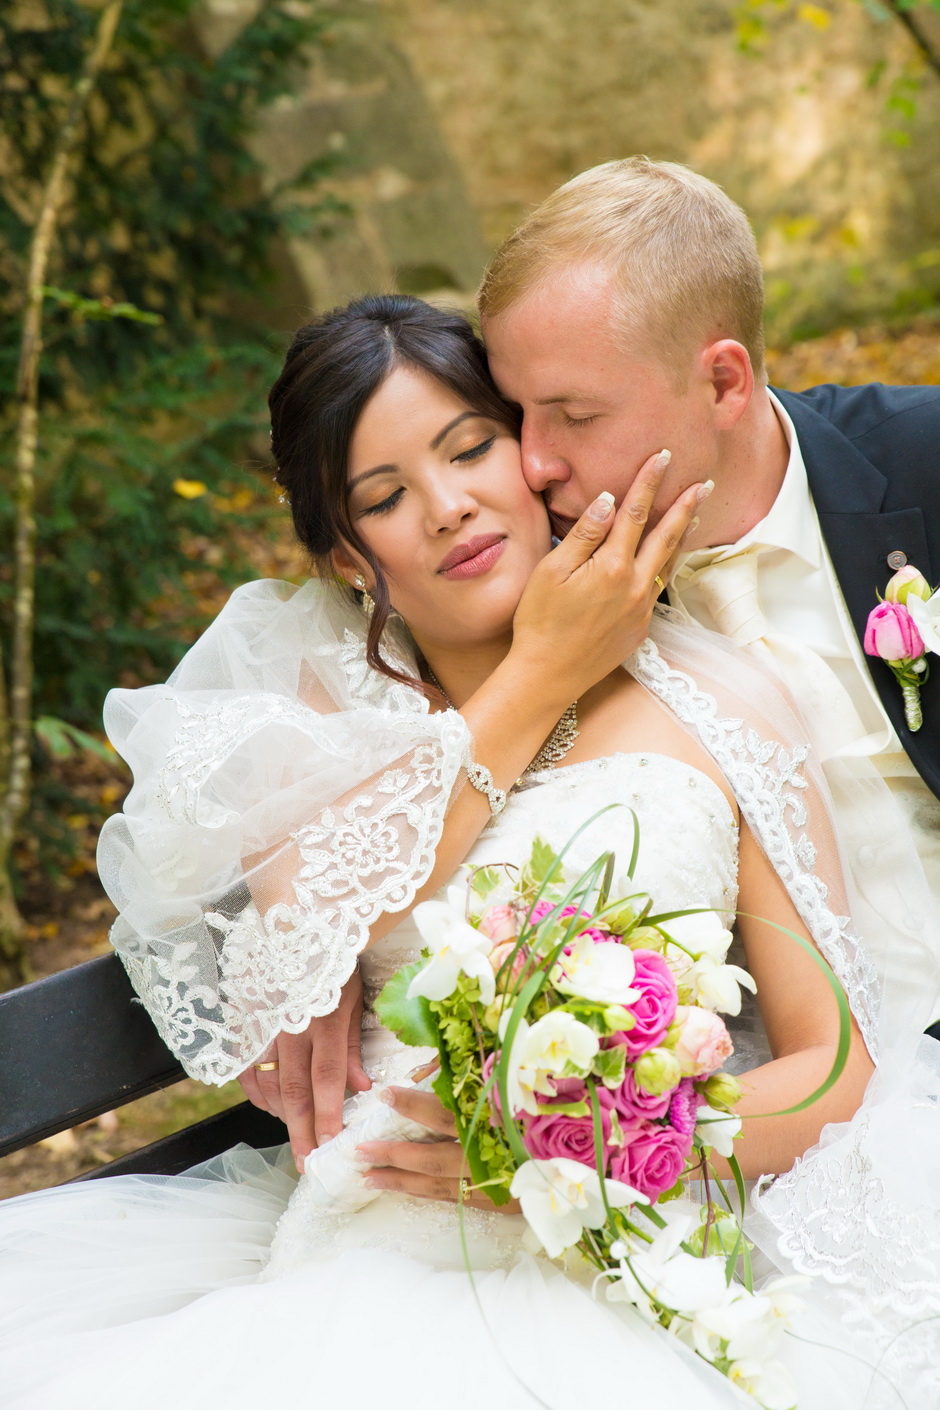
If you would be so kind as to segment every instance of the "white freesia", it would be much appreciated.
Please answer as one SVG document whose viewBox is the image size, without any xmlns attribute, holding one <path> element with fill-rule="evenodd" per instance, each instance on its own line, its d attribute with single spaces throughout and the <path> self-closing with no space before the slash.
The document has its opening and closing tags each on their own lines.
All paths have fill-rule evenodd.
<svg viewBox="0 0 940 1410">
<path fill-rule="evenodd" d="M 695 958 L 707 956 L 717 962 L 724 961 L 733 938 L 731 931 L 727 929 L 718 913 L 712 910 L 694 914 L 677 917 L 665 923 L 661 928 Z"/>
<path fill-rule="evenodd" d="M 552 972 L 552 982 L 560 992 L 606 1004 L 630 1005 L 639 998 L 639 991 L 630 987 L 635 975 L 635 964 L 632 952 L 628 946 L 611 942 L 596 943 L 590 935 L 582 935 L 573 940 L 565 953 L 560 956 Z"/>
<path fill-rule="evenodd" d="M 764 1410 L 797 1410 L 797 1388 L 790 1373 L 780 1361 L 763 1362 L 746 1360 L 732 1362 L 727 1374 L 732 1383 L 754 1398 Z"/>
<path fill-rule="evenodd" d="M 926 602 L 912 593 L 907 598 L 904 604 L 912 617 L 926 649 L 940 655 L 940 588 Z"/>
<path fill-rule="evenodd" d="M 682 983 L 690 988 L 694 999 L 699 1005 L 712 1011 L 736 1015 L 740 1013 L 742 1000 L 740 986 L 746 987 L 754 994 L 757 990 L 756 982 L 749 973 L 737 965 L 720 963 L 708 955 L 703 955 L 682 975 Z"/>
<path fill-rule="evenodd" d="M 489 1006 L 495 996 L 495 978 L 488 957 L 493 947 L 490 938 L 469 924 L 464 915 L 466 897 L 462 887 L 449 887 L 446 901 L 432 900 L 420 904 L 414 909 L 413 919 L 425 945 L 432 953 L 428 962 L 412 979 L 407 992 L 408 999 L 421 996 L 433 1000 L 443 1000 L 453 993 L 461 973 L 478 981 L 482 1003 Z"/>
<path fill-rule="evenodd" d="M 707 1105 L 699 1105 L 696 1115 L 695 1136 L 705 1144 L 711 1146 L 718 1155 L 728 1159 L 733 1153 L 733 1139 L 741 1132 L 742 1123 L 739 1117 L 730 1112 L 717 1110 Z"/>
<path fill-rule="evenodd" d="M 594 1032 L 568 1012 L 553 1010 L 530 1026 L 523 1020 L 516 1031 L 507 1068 L 507 1092 L 510 1108 L 514 1115 L 523 1110 L 531 1115 L 538 1115 L 540 1111 L 535 1095 L 552 1096 L 555 1092 L 552 1077 L 587 1074 L 599 1048 L 599 1040 Z M 504 1037 L 510 1016 L 508 1010 L 500 1020 L 500 1038 Z"/>
<path fill-rule="evenodd" d="M 523 1215 L 549 1257 L 557 1257 L 578 1241 L 584 1228 L 601 1228 L 607 1219 L 599 1176 L 592 1168 L 567 1158 L 554 1158 L 547 1160 L 529 1160 L 516 1171 L 510 1189 L 511 1195 L 519 1200 Z M 646 1197 L 631 1187 L 616 1180 L 606 1179 L 604 1183 L 607 1202 L 611 1207 L 621 1207 L 635 1203 L 650 1203 Z"/>
<path fill-rule="evenodd" d="M 693 1215 L 681 1213 L 677 1216 L 665 1207 L 661 1211 L 668 1224 L 656 1234 L 649 1245 L 635 1238 L 624 1241 L 624 1252 L 616 1281 L 608 1286 L 608 1300 L 631 1302 L 648 1323 L 656 1322 L 659 1314 L 651 1299 L 674 1311 L 686 1316 L 721 1304 L 727 1296 L 725 1261 L 722 1256 L 696 1257 L 679 1247 L 691 1234 L 696 1221 Z"/>
</svg>

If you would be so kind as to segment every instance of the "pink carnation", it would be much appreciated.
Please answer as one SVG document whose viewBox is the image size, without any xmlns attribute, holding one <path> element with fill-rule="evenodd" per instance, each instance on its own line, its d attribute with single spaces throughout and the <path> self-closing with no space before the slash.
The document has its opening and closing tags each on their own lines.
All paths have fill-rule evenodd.
<svg viewBox="0 0 940 1410">
<path fill-rule="evenodd" d="M 671 1099 L 668 1113 L 670 1124 L 682 1135 L 691 1138 L 694 1133 L 697 1112 L 702 1100 L 696 1092 L 691 1078 L 684 1078 L 670 1095 Z"/>
<path fill-rule="evenodd" d="M 637 1021 L 632 1029 L 612 1035 L 612 1040 L 623 1044 L 631 1061 L 661 1043 L 675 1015 L 677 1006 L 677 987 L 674 975 L 662 956 L 652 951 L 640 949 L 634 952 L 635 974 L 631 987 L 640 991 L 640 996 L 628 1009 Z"/>
<path fill-rule="evenodd" d="M 612 1154 L 610 1174 L 616 1179 L 631 1186 L 654 1200 L 674 1185 L 682 1173 L 692 1144 L 691 1135 L 685 1135 L 672 1126 L 661 1126 L 652 1122 L 640 1121 L 634 1127 L 624 1127 L 624 1146 Z"/>
<path fill-rule="evenodd" d="M 679 1005 L 674 1015 L 681 1024 L 680 1034 L 674 1050 L 684 1076 L 693 1077 L 708 1075 L 718 1070 L 733 1053 L 733 1045 L 724 1022 L 719 1015 L 698 1007 Z"/>
</svg>

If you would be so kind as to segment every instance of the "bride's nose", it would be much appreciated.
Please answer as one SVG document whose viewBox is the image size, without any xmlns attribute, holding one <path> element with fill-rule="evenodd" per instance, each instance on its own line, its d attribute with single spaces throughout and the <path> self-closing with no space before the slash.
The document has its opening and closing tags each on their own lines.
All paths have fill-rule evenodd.
<svg viewBox="0 0 940 1410">
<path fill-rule="evenodd" d="M 478 505 L 474 497 L 458 484 L 442 480 L 435 485 L 429 497 L 426 515 L 428 532 L 433 536 L 455 531 L 465 522 L 475 517 L 478 511 Z"/>
</svg>

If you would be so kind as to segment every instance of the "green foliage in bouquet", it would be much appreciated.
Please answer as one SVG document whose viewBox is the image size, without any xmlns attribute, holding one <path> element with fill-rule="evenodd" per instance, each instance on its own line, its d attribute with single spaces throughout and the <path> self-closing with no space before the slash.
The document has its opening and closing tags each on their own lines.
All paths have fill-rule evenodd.
<svg viewBox="0 0 940 1410">
<path fill-rule="evenodd" d="M 433 1089 L 455 1117 L 473 1185 L 499 1204 L 516 1197 L 535 1236 L 551 1258 L 572 1250 L 594 1268 L 612 1299 L 630 1302 L 644 1319 L 666 1327 L 769 1410 L 786 1410 L 792 1403 L 789 1375 L 776 1357 L 787 1316 L 796 1308 L 791 1279 L 780 1279 L 755 1293 L 743 1222 L 746 1189 L 731 1145 L 741 1126 L 733 1111 L 741 1087 L 721 1066 L 733 1049 L 720 1012 L 739 1012 L 742 987 L 755 988 L 750 974 L 725 960 L 732 937 L 719 914 L 705 906 L 655 912 L 653 898 L 640 890 L 611 899 L 615 854 L 605 852 L 570 885 L 561 866 L 564 855 L 597 814 L 557 854 L 538 837 L 523 868 L 490 866 L 471 871 L 468 888 L 450 887 L 447 901 L 424 902 L 413 914 L 429 955 L 393 976 L 375 1005 L 379 1018 L 407 1044 L 437 1051 L 441 1065 Z M 832 1069 L 816 1091 L 786 1110 L 801 1111 L 828 1090 L 844 1069 L 850 1036 L 849 1009 L 837 980 L 814 946 L 788 928 L 767 922 L 805 950 L 822 969 L 839 1003 L 841 1035 Z M 713 1152 L 726 1159 L 736 1188 L 738 1211 L 712 1164 Z M 744 1326 L 758 1326 L 752 1361 L 738 1351 Z M 639 825 L 633 814 L 634 836 L 627 876 L 632 883 L 639 851 Z M 689 1181 L 701 1181 L 702 1202 L 690 1198 Z"/>
</svg>

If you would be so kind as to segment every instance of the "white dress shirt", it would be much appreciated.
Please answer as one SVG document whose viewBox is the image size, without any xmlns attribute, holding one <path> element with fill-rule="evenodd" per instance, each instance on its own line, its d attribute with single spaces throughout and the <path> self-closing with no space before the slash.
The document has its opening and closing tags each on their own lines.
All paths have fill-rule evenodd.
<svg viewBox="0 0 940 1410">
<path fill-rule="evenodd" d="M 717 629 L 700 586 L 688 576 L 696 570 L 751 550 L 758 551 L 757 592 L 769 632 L 796 639 L 825 662 L 831 672 L 819 671 L 833 697 L 831 711 L 806 711 L 811 738 L 822 758 L 866 755 L 880 772 L 908 822 L 935 902 L 940 911 L 940 801 L 922 780 L 904 750 L 875 690 L 820 529 L 795 428 L 787 411 L 771 391 L 770 397 L 788 440 L 790 455 L 782 486 L 769 514 L 735 544 L 708 550 L 695 550 L 681 558 L 669 589 L 670 601 L 705 627 Z M 805 691 L 796 678 L 786 680 L 798 702 Z M 872 584 L 872 607 L 878 601 Z"/>
</svg>

